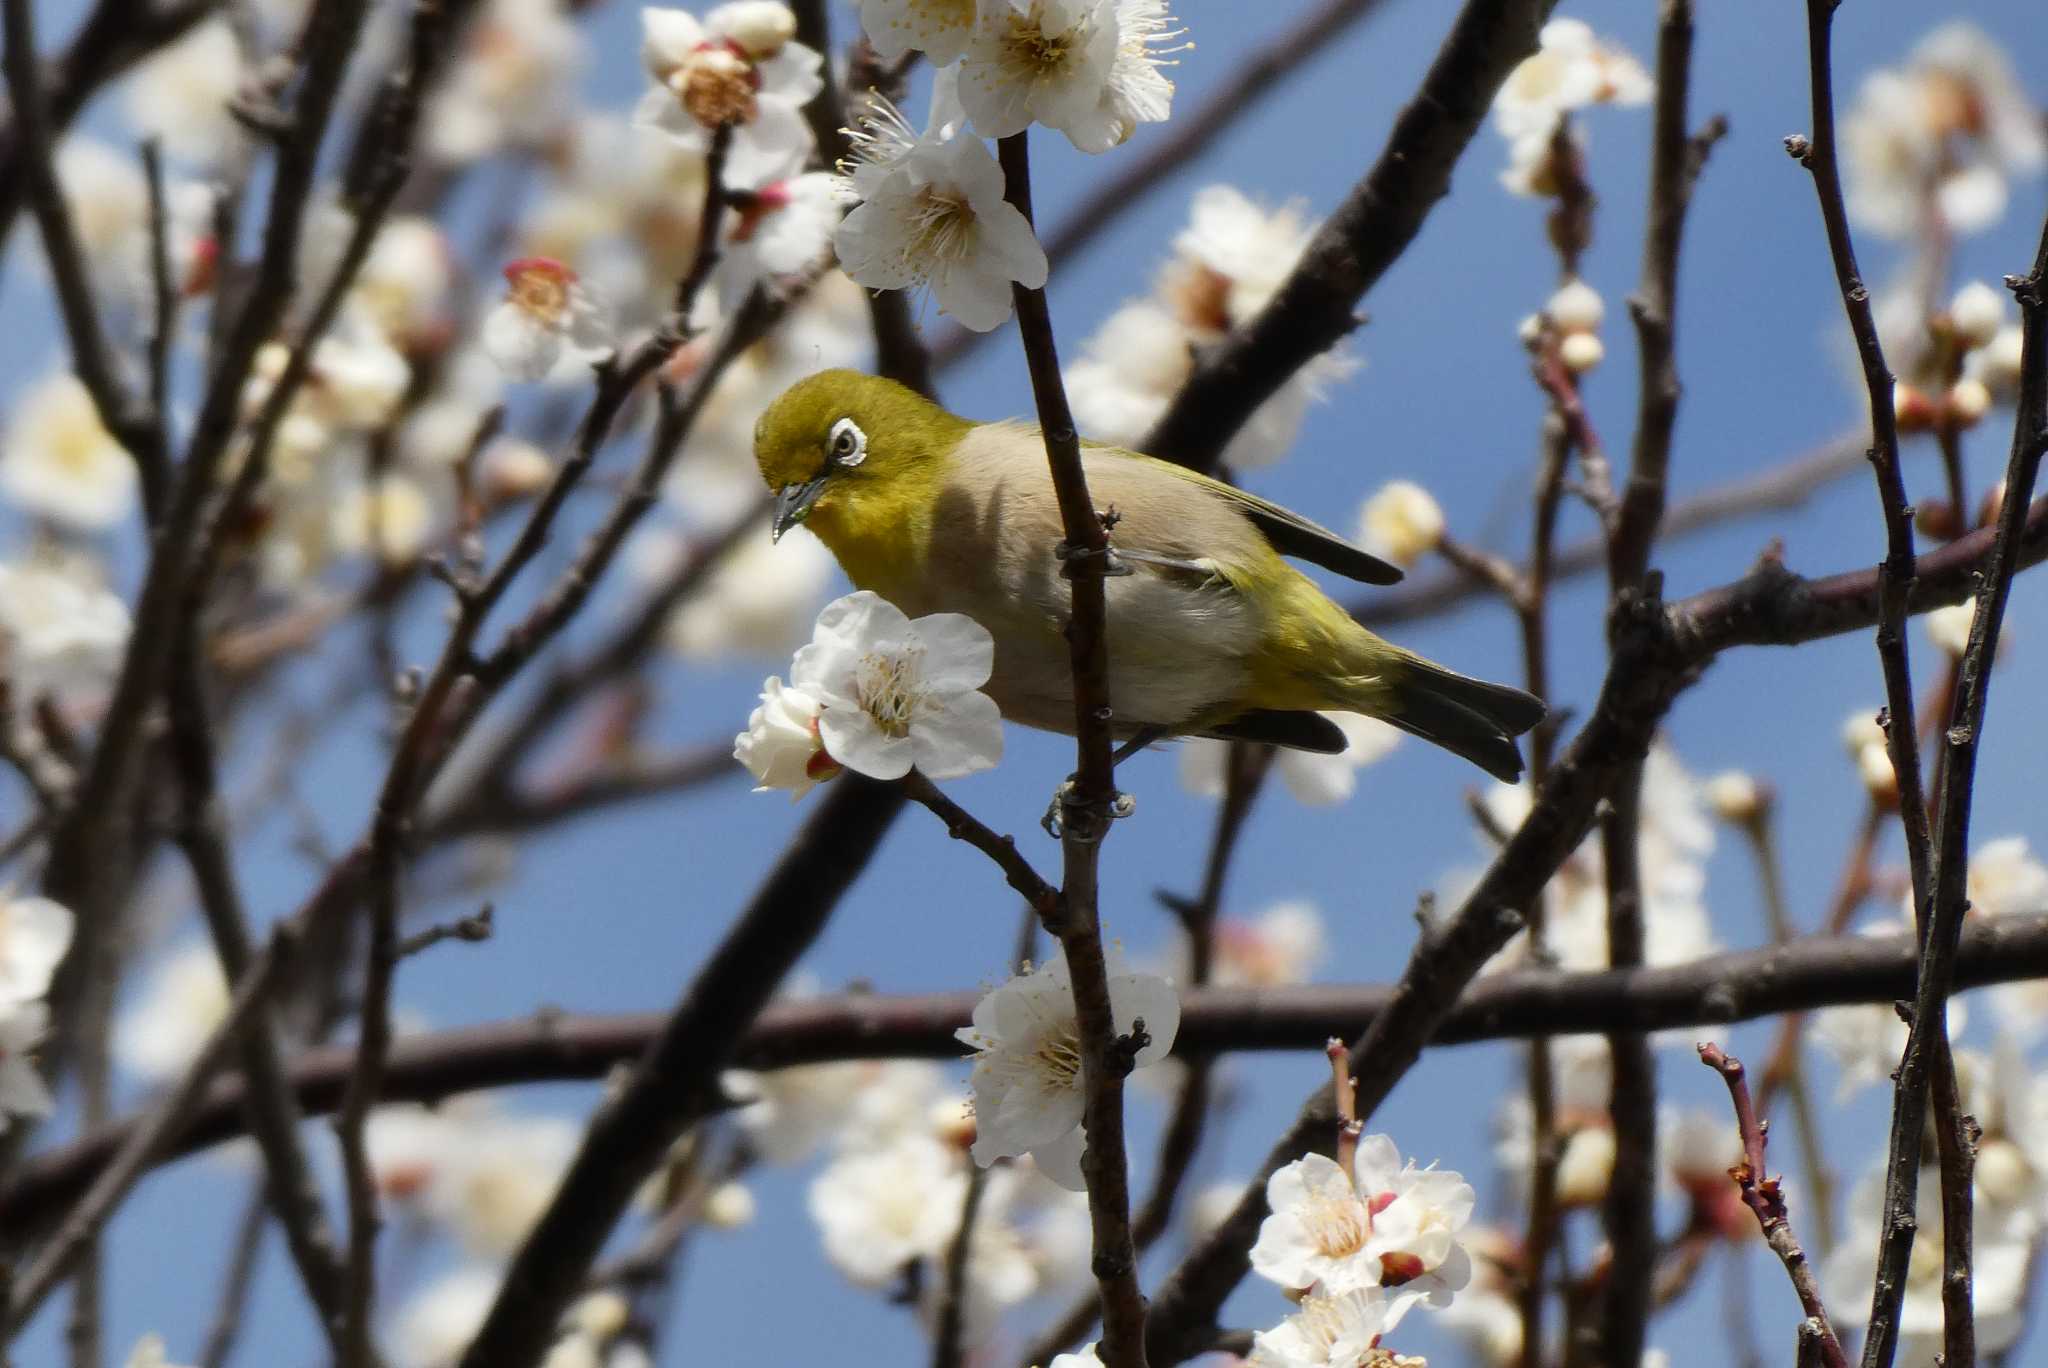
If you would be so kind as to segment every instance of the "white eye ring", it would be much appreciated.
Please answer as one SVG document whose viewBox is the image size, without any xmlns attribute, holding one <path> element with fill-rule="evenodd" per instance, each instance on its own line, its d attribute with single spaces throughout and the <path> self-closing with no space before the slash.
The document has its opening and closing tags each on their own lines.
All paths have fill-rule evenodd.
<svg viewBox="0 0 2048 1368">
<path fill-rule="evenodd" d="M 842 467 L 857 466 L 863 462 L 867 453 L 867 435 L 851 418 L 840 418 L 830 430 L 828 440 L 828 454 L 833 464 Z"/>
</svg>

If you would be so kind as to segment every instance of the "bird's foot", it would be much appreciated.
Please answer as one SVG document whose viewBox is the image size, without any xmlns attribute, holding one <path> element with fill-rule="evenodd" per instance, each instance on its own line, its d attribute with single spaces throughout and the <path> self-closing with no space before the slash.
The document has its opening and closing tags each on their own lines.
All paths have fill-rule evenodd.
<svg viewBox="0 0 2048 1368">
<path fill-rule="evenodd" d="M 1107 832 L 1108 822 L 1130 816 L 1136 809 L 1133 795 L 1121 791 L 1113 792 L 1107 810 L 1107 820 L 1098 820 L 1093 805 L 1082 802 L 1076 796 L 1076 779 L 1071 775 L 1057 789 L 1041 820 L 1041 827 L 1056 840 L 1071 834 L 1078 842 L 1093 843 L 1101 841 Z"/>
</svg>

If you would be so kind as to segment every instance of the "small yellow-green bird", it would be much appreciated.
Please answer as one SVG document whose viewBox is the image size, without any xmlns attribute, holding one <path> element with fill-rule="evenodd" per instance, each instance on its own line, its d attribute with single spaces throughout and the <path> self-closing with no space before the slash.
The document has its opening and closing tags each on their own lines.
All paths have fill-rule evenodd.
<svg viewBox="0 0 2048 1368">
<path fill-rule="evenodd" d="M 1107 580 L 1109 688 L 1117 735 L 1128 742 L 1187 735 L 1253 740 L 1330 754 L 1346 748 L 1342 733 L 1320 711 L 1351 711 L 1383 719 L 1511 782 L 1523 769 L 1515 741 L 1545 715 L 1542 702 L 1521 690 L 1463 676 L 1385 641 L 1361 626 L 1282 556 L 1294 556 L 1366 583 L 1393 584 L 1402 572 L 1305 518 L 1221 482 L 1120 447 L 1090 443 L 1082 449 L 1090 497 L 1099 509 L 1115 509 L 1112 549 L 1129 573 Z M 1008 719 L 1071 735 L 1074 726 L 1069 649 L 1063 634 L 1072 594 L 1056 553 L 1063 527 L 1039 430 L 1016 422 L 971 422 L 884 378 L 830 369 L 797 382 L 773 402 L 756 424 L 755 458 L 775 499 L 772 536 L 802 522 L 832 551 L 856 587 L 874 591 L 910 615 L 966 613 L 993 634 L 996 665 L 987 689 Z"/>
</svg>

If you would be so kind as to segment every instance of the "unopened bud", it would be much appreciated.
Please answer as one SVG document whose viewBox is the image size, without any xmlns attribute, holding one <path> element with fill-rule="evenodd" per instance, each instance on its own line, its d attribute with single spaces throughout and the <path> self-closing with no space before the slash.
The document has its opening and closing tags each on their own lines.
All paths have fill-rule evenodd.
<svg viewBox="0 0 2048 1368">
<path fill-rule="evenodd" d="M 1862 747 L 1856 755 L 1859 776 L 1871 798 L 1882 805 L 1890 806 L 1897 804 L 1899 793 L 1897 776 L 1885 746 L 1871 743 Z"/>
<path fill-rule="evenodd" d="M 1579 332 L 1566 335 L 1559 343 L 1559 359 L 1566 369 L 1575 374 L 1583 374 L 1598 366 L 1604 358 L 1604 347 L 1597 336 L 1591 333 Z"/>
<path fill-rule="evenodd" d="M 796 34 L 795 16 L 787 5 L 771 0 L 736 0 L 716 8 L 706 15 L 706 27 L 736 43 L 757 61 L 764 61 L 776 55 Z"/>
<path fill-rule="evenodd" d="M 2001 1209 L 2018 1210 L 2032 1203 L 2041 1178 L 2019 1146 L 2009 1139 L 1998 1137 L 1983 1142 L 1977 1154 L 1975 1173 L 1977 1191 L 1988 1201 L 1998 1204 Z"/>
<path fill-rule="evenodd" d="M 605 1290 L 587 1295 L 573 1305 L 564 1320 L 569 1328 L 604 1344 L 625 1330 L 631 1321 L 631 1307 L 624 1297 L 616 1292 Z"/>
<path fill-rule="evenodd" d="M 1583 280 L 1574 278 L 1561 287 L 1551 298 L 1546 307 L 1546 312 L 1554 325 L 1561 333 L 1590 332 L 1597 330 L 1604 317 L 1604 306 L 1599 294 Z"/>
<path fill-rule="evenodd" d="M 1887 739 L 1884 729 L 1873 713 L 1860 710 L 1849 715 L 1843 723 L 1840 734 L 1847 754 L 1854 760 L 1866 746 L 1875 745 L 1881 749 L 1886 745 Z"/>
<path fill-rule="evenodd" d="M 715 1229 L 729 1230 L 742 1228 L 752 1223 L 756 1213 L 755 1200 L 750 1190 L 741 1183 L 728 1181 L 715 1189 L 706 1197 L 703 1213 L 706 1224 Z"/>
<path fill-rule="evenodd" d="M 1989 388 L 1978 378 L 1964 377 L 1950 387 L 1946 397 L 1947 416 L 1954 428 L 1965 429 L 1975 426 L 1990 409 L 1993 399 Z"/>
<path fill-rule="evenodd" d="M 1720 819 L 1733 825 L 1744 825 L 1754 822 L 1769 809 L 1770 791 L 1747 773 L 1731 770 L 1712 777 L 1703 785 L 1703 794 L 1708 805 Z"/>
<path fill-rule="evenodd" d="M 1960 659 L 1965 652 L 1976 606 L 1974 598 L 1959 604 L 1938 608 L 1925 614 L 1923 621 L 1930 640 L 1941 650 L 1952 658 Z"/>
<path fill-rule="evenodd" d="M 491 505 L 533 497 L 547 487 L 555 473 L 548 456 L 537 447 L 529 443 L 509 439 L 496 442 L 483 458 L 481 493 L 485 503 Z"/>
<path fill-rule="evenodd" d="M 1539 344 L 1545 334 L 1545 323 L 1542 314 L 1530 314 L 1521 320 L 1517 328 L 1517 337 L 1525 347 L 1534 348 Z"/>
<path fill-rule="evenodd" d="M 1960 288 L 1949 305 L 1948 314 L 1950 325 L 1959 344 L 1966 349 L 1981 348 L 1990 343 L 1998 333 L 2004 320 L 2005 307 L 2003 298 L 1989 286 L 1980 281 L 1974 281 Z"/>
<path fill-rule="evenodd" d="M 1931 498 L 1914 504 L 1914 523 L 1917 530 L 1923 535 L 1943 540 L 1953 540 L 1962 530 L 1954 506 L 1945 500 Z"/>
<path fill-rule="evenodd" d="M 1361 514 L 1361 541 L 1372 551 L 1401 566 L 1411 565 L 1439 544 L 1446 524 L 1442 511 L 1428 491 L 1412 481 L 1398 480 L 1390 482 L 1368 500 Z"/>
<path fill-rule="evenodd" d="M 1970 373 L 1982 381 L 1996 394 L 2009 394 L 2017 388 L 2020 373 L 2023 344 L 2022 330 L 2016 323 L 2003 327 L 1978 351 L 1969 358 Z"/>
<path fill-rule="evenodd" d="M 1616 1154 L 1614 1131 L 1604 1125 L 1575 1131 L 1568 1138 L 1558 1165 L 1557 1186 L 1559 1201 L 1570 1207 L 1594 1206 L 1604 1199 L 1610 1186 Z"/>
<path fill-rule="evenodd" d="M 1939 415 L 1939 408 L 1928 395 L 1904 382 L 1896 382 L 1893 399 L 1897 430 L 1903 433 L 1929 431 L 1935 426 Z"/>
<path fill-rule="evenodd" d="M 976 1137 L 976 1122 L 969 1100 L 963 1097 L 945 1099 L 933 1105 L 928 1119 L 935 1137 L 944 1143 L 964 1150 L 972 1145 Z"/>
</svg>

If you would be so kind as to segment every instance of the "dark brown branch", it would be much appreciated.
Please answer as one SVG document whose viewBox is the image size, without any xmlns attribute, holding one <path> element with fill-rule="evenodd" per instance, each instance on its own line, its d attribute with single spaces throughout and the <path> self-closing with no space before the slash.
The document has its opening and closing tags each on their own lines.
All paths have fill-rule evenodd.
<svg viewBox="0 0 2048 1368">
<path fill-rule="evenodd" d="M 305 31 L 306 66 L 297 87 L 290 129 L 280 139 L 258 269 L 249 293 L 226 327 L 167 510 L 157 528 L 134 612 L 129 644 L 75 803 L 52 833 L 43 889 L 88 925 L 100 924 L 119 900 L 133 873 L 130 860 L 136 789 L 144 768 L 143 745 L 166 678 L 199 552 L 201 532 L 221 465 L 239 423 L 245 382 L 258 348 L 273 335 L 296 288 L 300 233 L 312 192 L 319 151 L 367 10 L 366 0 L 316 0 Z M 62 1003 L 75 991 L 76 970 L 66 969 L 52 988 L 52 1002 Z"/>
<path fill-rule="evenodd" d="M 1355 310 L 1361 298 L 1410 244 L 1436 202 L 1448 192 L 1451 173 L 1510 71 L 1537 48 L 1537 32 L 1553 7 L 1553 0 L 1467 0 L 1416 95 L 1400 114 L 1379 159 L 1317 233 L 1295 269 L 1260 315 L 1201 358 L 1191 377 L 1139 449 L 1200 469 L 1210 468 L 1246 420 L 1300 368 L 1347 336 L 1357 324 Z"/>
<path fill-rule="evenodd" d="M 260 1185 L 248 1197 L 237 1225 L 227 1270 L 222 1279 L 220 1295 L 198 1359 L 199 1368 L 224 1368 L 242 1329 L 257 1270 L 271 1208 Z"/>
<path fill-rule="evenodd" d="M 173 43 L 218 7 L 217 0 L 179 0 L 161 7 L 139 5 L 130 0 L 101 0 L 80 26 L 64 56 L 46 63 L 40 77 L 50 139 L 56 138 L 100 88 L 146 57 Z M 4 241 L 30 190 L 24 133 L 17 120 L 0 120 L 0 243 Z"/>
<path fill-rule="evenodd" d="M 1611 1256 L 1599 1310 L 1599 1362 L 1640 1363 L 1650 1313 L 1656 1264 L 1657 1108 L 1655 1059 L 1645 1033 L 1619 1030 L 1608 1035 L 1612 1072 L 1610 1109 L 1615 1136 L 1615 1161 L 1601 1214 Z M 1609 963 L 1618 971 L 1644 964 L 1646 940 L 1640 853 L 1641 763 L 1626 771 L 1602 823 Z M 1527 1275 L 1540 1283 L 1541 1268 L 1531 1266 Z"/>
<path fill-rule="evenodd" d="M 1767 1125 L 1756 1113 L 1741 1063 L 1713 1044 L 1703 1043 L 1697 1047 L 1701 1061 L 1718 1072 L 1728 1087 L 1744 1149 L 1744 1159 L 1729 1173 L 1740 1189 L 1744 1202 L 1756 1216 L 1765 1239 L 1785 1267 L 1807 1317 L 1801 1328 L 1802 1346 L 1809 1339 L 1806 1326 L 1812 1326 L 1819 1361 L 1829 1368 L 1847 1368 L 1847 1359 L 1821 1301 L 1817 1280 L 1790 1226 L 1779 1180 L 1768 1176 L 1765 1160 Z"/>
<path fill-rule="evenodd" d="M 1959 1111 L 1954 1064 L 1949 1052 L 1946 1008 L 1967 902 L 1969 835 L 1976 761 L 1982 740 L 1991 670 L 2019 556 L 2024 516 L 2048 442 L 2048 225 L 2045 220 L 2033 268 L 2025 277 L 2007 277 L 2020 306 L 2023 342 L 2014 432 L 1992 548 L 1982 577 L 1966 648 L 1957 670 L 1954 703 L 1942 736 L 1931 911 L 1922 915 L 1923 954 L 1908 1043 L 1898 1071 L 1887 1176 L 1885 1222 L 1870 1341 L 1879 1340 L 1878 1315 L 1896 1316 L 1911 1249 L 1921 1140 L 1932 1082 L 1944 1217 L 1944 1352 L 1947 1362 L 1966 1364 L 1975 1360 L 1970 1241 L 1973 1197 L 1974 1122 Z M 1866 1348 L 1865 1365 L 1883 1366 Z M 1889 1322 L 1882 1334 L 1897 1334 Z"/>
<path fill-rule="evenodd" d="M 263 1008 L 281 976 L 285 948 L 293 932 L 281 925 L 266 949 L 236 985 L 229 1011 L 176 1082 L 141 1120 L 124 1128 L 119 1144 L 47 1242 L 11 1285 L 5 1320 L 7 1336 L 17 1333 L 100 1233 L 134 1185 L 172 1145 L 206 1099 L 208 1085 L 225 1064 L 236 1037 Z"/>
<path fill-rule="evenodd" d="M 1912 992 L 1917 954 L 1912 938 L 1903 935 L 1816 937 L 1664 967 L 1572 973 L 1524 969 L 1486 975 L 1459 997 L 1431 1042 L 1438 1046 L 1625 1027 L 1646 1032 L 1745 1021 L 1831 1005 L 1892 1002 Z M 665 1028 L 661 1013 L 540 1017 L 402 1037 L 393 1043 L 383 1101 L 431 1102 L 464 1092 L 536 1082 L 596 1079 L 641 1056 Z M 964 992 L 909 997 L 857 994 L 779 1003 L 766 1009 L 730 1050 L 733 1065 L 759 1070 L 856 1058 L 959 1058 L 956 1030 L 968 1023 L 978 993 Z M 1188 990 L 1175 1055 L 1190 1059 L 1228 1051 L 1317 1050 L 1334 1030 L 1356 1039 L 1386 1010 L 1394 991 L 1386 985 L 1319 985 L 1283 989 Z M 11 1231 L 43 1228 L 103 1169 L 138 1123 L 133 1118 L 29 1158 L 0 1190 L 0 1220 Z M 1973 921 L 1967 926 L 1957 959 L 1956 990 L 2048 976 L 2048 911 Z M 243 1079 L 232 1076 L 217 1084 L 158 1158 L 167 1161 L 242 1134 Z M 355 1051 L 340 1045 L 307 1050 L 289 1068 L 294 1094 L 308 1115 L 337 1109 Z"/>
<path fill-rule="evenodd" d="M 1189 942 L 1189 988 L 1199 989 L 1209 983 L 1214 959 L 1214 928 L 1221 909 L 1225 883 L 1249 813 L 1270 772 L 1274 752 L 1270 747 L 1234 741 L 1227 751 L 1224 788 L 1206 860 L 1201 890 L 1191 902 L 1161 892 L 1160 897 L 1180 917 Z M 1133 1246 L 1142 1255 L 1167 1232 L 1178 1196 L 1193 1167 L 1214 1098 L 1215 1058 L 1183 1049 L 1185 1074 L 1160 1140 L 1152 1188 L 1132 1219 Z M 1036 1368 L 1081 1343 L 1100 1315 L 1100 1298 L 1093 1290 L 1077 1298 L 1051 1326 L 1032 1340 L 1019 1360 L 1023 1368 Z"/>
<path fill-rule="evenodd" d="M 1080 1162 L 1089 1198 L 1095 1274 L 1103 1302 L 1103 1336 L 1099 1352 L 1108 1368 L 1146 1368 L 1144 1297 L 1138 1282 L 1130 1216 L 1128 1160 L 1124 1140 L 1123 1086 L 1130 1062 L 1121 1052 L 1109 991 L 1098 906 L 1098 858 L 1113 817 L 1112 700 L 1109 693 L 1105 579 L 1111 554 L 1107 526 L 1090 499 L 1077 433 L 1062 382 L 1045 291 L 1013 284 L 1013 299 L 1063 529 L 1060 554 L 1071 590 L 1071 611 L 1064 628 L 1070 651 L 1077 759 L 1075 775 L 1057 797 L 1064 858 L 1059 917 L 1047 928 L 1060 939 L 1069 970 L 1080 1042 L 1086 1145 Z M 1032 214 L 1027 130 L 998 141 L 1008 200 L 1030 222 Z"/>
</svg>

